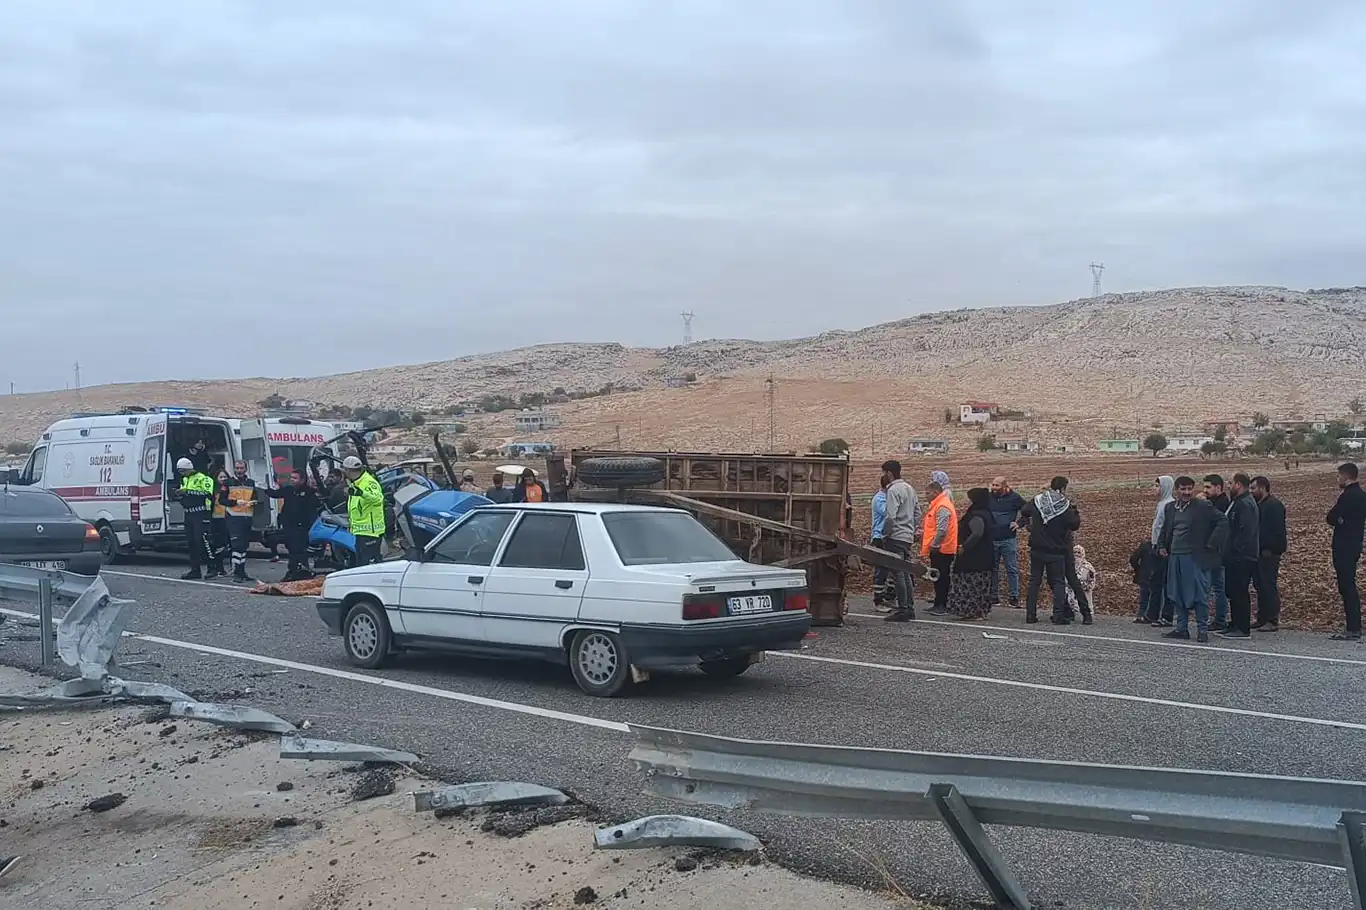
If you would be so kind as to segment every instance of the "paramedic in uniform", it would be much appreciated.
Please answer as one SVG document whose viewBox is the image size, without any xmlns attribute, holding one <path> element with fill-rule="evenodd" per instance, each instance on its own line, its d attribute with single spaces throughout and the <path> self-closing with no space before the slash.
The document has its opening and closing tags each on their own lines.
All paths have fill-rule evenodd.
<svg viewBox="0 0 1366 910">
<path fill-rule="evenodd" d="M 343 468 L 349 482 L 347 504 L 350 533 L 354 536 L 356 552 L 355 564 L 360 567 L 379 561 L 381 541 L 385 531 L 384 498 L 381 486 L 372 473 L 365 469 L 364 465 L 358 457 L 352 455 L 343 460 Z"/>
<path fill-rule="evenodd" d="M 208 538 L 210 530 L 210 510 L 215 490 L 214 480 L 198 469 L 189 458 L 181 457 L 176 464 L 176 468 L 181 477 L 181 484 L 173 496 L 183 506 L 185 531 L 188 543 L 190 568 L 181 578 L 188 579 L 202 579 L 202 566 L 209 561 L 212 548 Z"/>
<path fill-rule="evenodd" d="M 237 582 L 247 581 L 246 558 L 250 543 L 257 493 L 255 482 L 248 474 L 246 461 L 237 461 L 234 465 L 235 475 L 231 478 L 227 500 L 227 527 L 230 543 L 232 571 L 232 581 Z"/>
</svg>

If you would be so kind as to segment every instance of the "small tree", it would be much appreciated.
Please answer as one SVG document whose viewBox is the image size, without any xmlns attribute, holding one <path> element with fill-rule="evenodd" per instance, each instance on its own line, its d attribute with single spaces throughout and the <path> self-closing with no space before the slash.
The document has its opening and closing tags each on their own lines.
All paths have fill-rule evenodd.
<svg viewBox="0 0 1366 910">
<path fill-rule="evenodd" d="M 944 413 L 944 422 L 947 424 L 951 424 L 954 419 L 954 412 L 949 408 L 945 408 Z"/>
<path fill-rule="evenodd" d="M 1143 448 L 1152 451 L 1155 457 L 1161 451 L 1166 449 L 1169 443 L 1165 435 L 1159 432 L 1154 432 L 1145 437 L 1142 444 Z"/>
<path fill-rule="evenodd" d="M 473 455 L 480 451 L 480 445 L 478 441 L 472 437 L 466 437 L 460 443 L 459 448 L 462 455 L 469 456 Z"/>
<path fill-rule="evenodd" d="M 1355 416 L 1360 415 L 1366 408 L 1361 398 L 1358 396 L 1351 399 L 1347 404 L 1348 409 L 1351 414 Z"/>
<path fill-rule="evenodd" d="M 1227 431 L 1225 426 L 1221 425 L 1214 431 L 1213 440 L 1216 442 L 1225 442 L 1227 437 Z"/>
<path fill-rule="evenodd" d="M 689 371 L 682 377 L 685 382 L 690 383 L 695 383 L 698 378 L 696 372 Z"/>
<path fill-rule="evenodd" d="M 411 416 L 411 421 L 414 426 L 420 426 L 426 424 L 426 415 L 420 411 L 414 411 Z"/>
<path fill-rule="evenodd" d="M 361 421 L 367 421 L 374 413 L 374 408 L 367 406 L 359 406 L 352 409 L 352 418 Z"/>
<path fill-rule="evenodd" d="M 987 452 L 996 449 L 996 442 L 994 437 L 990 435 L 985 435 L 979 438 L 976 445 L 979 452 Z"/>
<path fill-rule="evenodd" d="M 277 393 L 273 393 L 256 403 L 263 409 L 274 409 L 282 407 L 285 403 L 285 399 Z"/>
<path fill-rule="evenodd" d="M 1216 457 L 1222 457 L 1226 455 L 1228 451 L 1228 446 L 1226 442 L 1222 441 L 1217 441 L 1210 444 L 1211 446 L 1211 454 Z"/>
<path fill-rule="evenodd" d="M 1248 449 L 1255 454 L 1268 455 L 1274 454 L 1286 441 L 1286 435 L 1283 431 L 1275 429 L 1266 429 L 1259 433 Z"/>
<path fill-rule="evenodd" d="M 1252 421 L 1255 428 L 1260 429 L 1267 427 L 1270 423 L 1270 419 L 1268 415 L 1263 412 L 1256 412 L 1253 416 Z"/>
<path fill-rule="evenodd" d="M 499 454 L 499 449 L 495 448 L 486 448 L 481 450 L 481 454 L 486 457 L 493 457 Z"/>
<path fill-rule="evenodd" d="M 4 446 L 5 453 L 9 455 L 16 455 L 27 454 L 30 450 L 30 446 L 24 443 L 18 442 L 10 442 Z"/>
<path fill-rule="evenodd" d="M 1203 457 L 1208 457 L 1214 455 L 1214 448 L 1216 444 L 1212 441 L 1207 441 L 1201 444 L 1200 451 Z"/>
<path fill-rule="evenodd" d="M 818 445 L 814 447 L 813 451 L 828 455 L 835 455 L 842 454 L 849 451 L 850 446 L 843 438 L 830 438 L 821 441 Z"/>
</svg>

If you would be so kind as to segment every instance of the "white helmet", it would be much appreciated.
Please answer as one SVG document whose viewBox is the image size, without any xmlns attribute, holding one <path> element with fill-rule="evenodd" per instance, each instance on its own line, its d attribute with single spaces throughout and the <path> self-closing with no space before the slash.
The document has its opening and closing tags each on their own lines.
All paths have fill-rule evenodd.
<svg viewBox="0 0 1366 910">
<path fill-rule="evenodd" d="M 187 470 L 194 471 L 194 463 L 188 458 L 181 457 L 176 463 L 176 470 Z"/>
<path fill-rule="evenodd" d="M 342 467 L 347 470 L 359 470 L 363 469 L 363 464 L 357 455 L 346 456 L 342 463 Z"/>
</svg>

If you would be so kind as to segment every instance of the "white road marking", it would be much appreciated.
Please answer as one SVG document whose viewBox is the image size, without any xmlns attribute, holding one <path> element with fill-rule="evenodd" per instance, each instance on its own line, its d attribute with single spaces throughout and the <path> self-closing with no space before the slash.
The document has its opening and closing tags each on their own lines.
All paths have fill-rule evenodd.
<svg viewBox="0 0 1366 910">
<path fill-rule="evenodd" d="M 989 625 L 978 622 L 961 622 L 949 620 L 933 620 L 916 618 L 914 623 L 1006 632 L 1149 647 L 1156 647 L 1215 652 L 1226 655 L 1266 657 L 1356 666 L 1366 666 L 1366 660 L 1270 651 L 1247 648 L 1232 643 L 1224 647 L 1208 644 L 1188 643 L 1177 641 L 1141 639 L 1027 628 L 1022 626 Z M 867 614 L 851 612 L 846 615 L 872 619 L 885 619 L 885 614 Z"/>
<path fill-rule="evenodd" d="M 133 632 L 123 632 L 125 638 L 198 653 L 230 658 L 279 668 L 314 674 L 485 707 L 623 733 L 629 732 L 628 724 L 595 717 L 564 712 L 428 686 L 239 651 Z M 28 619 L 38 619 L 35 614 L 0 608 L 0 613 Z"/>
<path fill-rule="evenodd" d="M 174 648 L 288 669 L 471 704 L 620 732 L 630 732 L 625 723 L 484 697 L 475 695 L 246 652 L 132 632 L 124 632 L 124 637 Z M 773 657 L 912 674 L 941 679 L 952 679 L 1014 688 L 1248 717 L 1366 732 L 1366 724 L 1203 704 L 989 677 L 914 667 L 777 651 L 766 653 Z M 28 619 L 37 619 L 36 614 L 0 608 L 0 613 Z"/>
<path fill-rule="evenodd" d="M 1366 732 L 1366 723 L 1357 723 L 1236 708 L 1224 706 L 1182 702 L 1164 699 L 1006 679 L 924 669 L 900 665 L 879 663 L 788 652 L 768 652 L 773 657 L 793 659 L 920 675 L 936 678 L 950 679 L 1041 691 L 1224 714 L 1252 717 L 1293 723 L 1361 731 Z"/>
</svg>

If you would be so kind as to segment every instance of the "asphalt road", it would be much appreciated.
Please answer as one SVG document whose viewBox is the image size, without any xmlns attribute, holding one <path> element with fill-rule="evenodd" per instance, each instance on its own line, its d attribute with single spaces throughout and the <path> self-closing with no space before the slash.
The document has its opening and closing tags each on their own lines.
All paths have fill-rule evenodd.
<svg viewBox="0 0 1366 910">
<path fill-rule="evenodd" d="M 942 623 L 885 624 L 857 604 L 846 628 L 820 630 L 799 656 L 774 656 L 741 679 L 720 682 L 693 675 L 654 679 L 627 699 L 597 700 L 580 694 L 565 669 L 414 654 L 383 671 L 357 671 L 344 661 L 339 641 L 327 637 L 310 600 L 250 596 L 230 585 L 180 583 L 175 562 L 144 559 L 106 574 L 111 591 L 140 603 L 130 628 L 147 637 L 127 640 L 120 653 L 126 676 L 167 682 L 203 698 L 256 705 L 296 721 L 310 718 L 317 736 L 412 750 L 453 780 L 520 779 L 567 789 L 612 818 L 659 812 L 706 813 L 641 796 L 639 774 L 628 765 L 629 737 L 613 726 L 627 722 L 754 738 L 1322 777 L 1359 778 L 1366 739 L 1366 713 L 1359 709 L 1366 673 L 1366 648 L 1288 632 L 1202 647 L 1160 642 L 1149 628 L 1102 617 L 1093 628 L 1024 627 L 1022 612 L 1005 609 L 987 625 Z M 998 829 L 992 835 L 1039 906 L 1079 908 L 1348 908 L 1351 899 L 1343 871 L 1197 850 L 1059 833 Z M 981 900 L 983 889 L 938 825 L 799 820 L 768 816 L 716 813 L 766 839 L 774 856 L 798 871 L 877 887 L 885 883 L 873 866 L 887 866 L 910 893 Z M 29 666 L 37 660 L 36 643 L 10 642 L 0 650 L 3 662 Z M 258 576 L 277 579 L 284 568 L 261 560 L 250 565 Z M 284 674 L 272 659 L 293 662 Z"/>
</svg>

